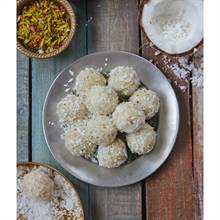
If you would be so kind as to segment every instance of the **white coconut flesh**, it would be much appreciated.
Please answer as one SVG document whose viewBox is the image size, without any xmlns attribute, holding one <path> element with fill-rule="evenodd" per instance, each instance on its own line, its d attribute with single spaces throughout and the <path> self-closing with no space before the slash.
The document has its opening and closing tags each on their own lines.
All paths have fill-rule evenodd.
<svg viewBox="0 0 220 220">
<path fill-rule="evenodd" d="M 144 4 L 142 14 L 142 25 L 145 32 L 148 37 L 156 47 L 167 53 L 172 54 L 179 54 L 187 52 L 199 44 L 203 37 L 203 0 L 149 0 Z"/>
</svg>

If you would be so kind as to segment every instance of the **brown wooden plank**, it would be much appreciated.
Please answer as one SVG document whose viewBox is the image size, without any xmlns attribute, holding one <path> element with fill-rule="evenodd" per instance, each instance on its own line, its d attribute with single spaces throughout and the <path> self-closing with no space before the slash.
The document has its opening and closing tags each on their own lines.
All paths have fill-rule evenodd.
<svg viewBox="0 0 220 220">
<path fill-rule="evenodd" d="M 124 50 L 138 53 L 139 44 L 138 25 L 138 5 L 136 0 L 110 0 L 94 0 L 92 1 L 88 1 L 88 20 L 90 21 L 88 24 L 88 51 L 91 52 L 107 50 Z M 91 210 L 91 219 L 96 220 L 138 220 L 142 219 L 141 202 L 141 184 L 139 183 L 128 187 L 116 188 L 103 188 L 92 186 L 90 188 Z"/>
<path fill-rule="evenodd" d="M 201 88 L 193 88 L 192 90 L 193 112 L 193 153 L 194 161 L 193 165 L 194 171 L 194 183 L 195 203 L 196 207 L 195 208 L 195 220 L 199 220 L 203 219 L 203 89 Z"/>
<path fill-rule="evenodd" d="M 25 56 L 18 52 L 17 55 L 17 160 L 20 161 L 28 161 L 29 159 L 29 58 Z"/>
<path fill-rule="evenodd" d="M 194 219 L 194 209 L 193 186 L 193 169 L 192 165 L 193 161 L 191 124 L 190 105 L 190 93 L 189 89 L 184 92 L 174 85 L 174 88 L 178 98 L 180 110 L 180 119 L 181 119 L 178 137 L 175 145 L 173 151 L 166 162 L 159 170 L 146 180 L 146 190 L 147 220 L 181 220 Z M 148 40 L 143 37 L 143 48 L 142 48 L 144 57 L 150 60 L 152 59 L 168 78 L 178 81 L 185 86 L 189 86 L 188 82 L 179 80 L 174 75 L 171 69 L 168 68 L 164 62 L 163 53 L 157 55 L 157 51 L 148 44 Z M 167 57 L 171 59 L 170 63 L 175 63 L 177 58 Z"/>
</svg>

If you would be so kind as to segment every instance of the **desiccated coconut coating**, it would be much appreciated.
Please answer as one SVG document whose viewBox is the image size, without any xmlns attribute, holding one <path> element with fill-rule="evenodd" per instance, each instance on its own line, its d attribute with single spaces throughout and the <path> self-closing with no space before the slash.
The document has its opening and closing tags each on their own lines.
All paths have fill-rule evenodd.
<svg viewBox="0 0 220 220">
<path fill-rule="evenodd" d="M 129 96 L 137 89 L 140 84 L 140 81 L 136 72 L 132 67 L 128 67 L 120 66 L 118 67 L 117 67 L 112 70 L 111 71 L 109 75 L 110 75 L 108 82 L 108 85 L 111 87 L 122 96 Z"/>
<path fill-rule="evenodd" d="M 32 199 L 36 199 L 45 200 L 49 199 L 52 195 L 54 188 L 54 182 L 50 178 L 48 175 L 41 171 L 37 170 L 33 170 L 24 176 L 22 181 L 21 184 L 22 190 L 26 196 L 27 196 Z"/>
<path fill-rule="evenodd" d="M 86 158 L 90 156 L 94 153 L 96 149 L 96 145 L 92 143 L 91 142 L 88 137 L 87 132 L 87 120 L 82 120 L 84 121 L 78 121 L 66 131 L 65 135 L 64 133 L 65 147 L 75 156 L 85 156 Z"/>
<path fill-rule="evenodd" d="M 89 136 L 91 141 L 96 144 L 99 145 L 107 145 L 112 143 L 115 139 L 117 134 L 117 130 L 111 118 L 107 116 L 93 116 L 88 122 L 88 136 Z"/>
<path fill-rule="evenodd" d="M 77 75 L 74 89 L 75 89 L 77 94 L 84 96 L 85 96 L 87 92 L 92 86 L 97 85 L 106 85 L 106 80 L 104 76 L 99 72 L 96 70 L 92 68 L 85 68 L 84 70 L 80 71 L 81 72 Z"/>
<path fill-rule="evenodd" d="M 88 109 L 92 114 L 97 115 L 107 115 L 113 112 L 118 103 L 119 102 L 117 93 L 111 88 L 106 86 L 94 86 L 88 91 L 86 101 L 86 105 Z"/>
<path fill-rule="evenodd" d="M 151 151 L 153 148 L 155 144 L 156 140 L 156 133 L 152 127 L 147 123 L 139 130 L 137 131 L 126 135 L 126 138 L 128 146 L 130 149 L 132 153 L 136 153 L 140 155 L 145 154 Z"/>
<path fill-rule="evenodd" d="M 84 118 L 87 114 L 87 109 L 85 105 L 81 100 L 79 97 L 70 94 L 63 98 L 57 105 L 57 112 L 59 119 L 59 120 L 62 124 L 71 125 L 76 119 L 80 119 Z"/>
<path fill-rule="evenodd" d="M 119 131 L 129 133 L 133 132 L 137 130 L 142 126 L 144 125 L 145 121 L 145 115 L 143 111 L 136 107 L 133 103 L 129 102 L 121 102 L 116 108 L 112 115 L 112 116 L 114 123 L 118 129 Z"/>
<path fill-rule="evenodd" d="M 141 88 L 134 92 L 134 93 L 130 98 L 129 100 L 135 104 L 136 106 L 141 108 L 145 113 L 147 119 L 149 119 L 153 117 L 159 110 L 160 106 L 160 101 L 158 96 L 155 92 L 151 90 L 147 90 L 146 88 Z"/>
<path fill-rule="evenodd" d="M 113 168 L 118 167 L 126 161 L 128 156 L 127 155 L 127 151 L 126 146 L 124 142 L 118 138 L 111 144 L 106 146 L 104 145 L 100 145 L 98 148 L 97 158 L 100 166 L 106 167 L 109 168 Z"/>
</svg>

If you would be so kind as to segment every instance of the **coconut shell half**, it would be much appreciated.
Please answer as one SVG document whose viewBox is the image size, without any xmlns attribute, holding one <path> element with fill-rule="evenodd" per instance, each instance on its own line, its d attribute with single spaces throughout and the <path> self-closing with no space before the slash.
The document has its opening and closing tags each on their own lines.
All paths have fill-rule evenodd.
<svg viewBox="0 0 220 220">
<path fill-rule="evenodd" d="M 142 3 L 140 14 L 140 24 L 147 38 L 160 50 L 168 54 L 173 55 L 179 55 L 188 53 L 196 47 L 202 42 L 203 38 L 203 0 L 147 0 Z"/>
</svg>

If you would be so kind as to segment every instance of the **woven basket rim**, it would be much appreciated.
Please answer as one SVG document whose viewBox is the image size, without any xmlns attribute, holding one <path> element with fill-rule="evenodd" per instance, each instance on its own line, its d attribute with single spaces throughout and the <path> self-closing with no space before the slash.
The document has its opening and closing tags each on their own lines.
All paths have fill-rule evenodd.
<svg viewBox="0 0 220 220">
<path fill-rule="evenodd" d="M 64 42 L 62 46 L 50 53 L 40 54 L 33 52 L 24 47 L 21 42 L 17 39 L 17 47 L 18 51 L 19 51 L 25 55 L 32 58 L 37 58 L 41 59 L 50 58 L 55 56 L 59 54 L 65 50 L 69 45 L 75 33 L 76 25 L 76 16 L 74 11 L 72 7 L 68 1 L 66 0 L 55 0 L 59 3 L 64 7 L 70 18 L 70 25 L 71 27 L 70 32 L 67 39 Z M 17 14 L 18 16 L 18 11 L 20 10 L 27 4 L 34 1 L 35 0 L 18 0 L 17 3 Z"/>
</svg>

